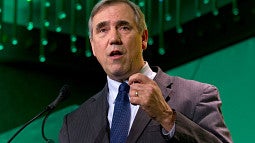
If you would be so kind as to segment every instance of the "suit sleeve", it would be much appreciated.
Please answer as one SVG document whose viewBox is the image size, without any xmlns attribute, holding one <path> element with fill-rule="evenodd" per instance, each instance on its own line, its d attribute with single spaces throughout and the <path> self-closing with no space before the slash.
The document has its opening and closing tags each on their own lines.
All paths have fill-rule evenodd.
<svg viewBox="0 0 255 143">
<path fill-rule="evenodd" d="M 199 97 L 193 112 L 194 112 L 193 116 L 191 119 L 181 113 L 177 111 L 176 120 L 176 129 L 174 137 L 171 139 L 175 142 L 189 142 L 208 143 L 232 143 L 232 140 L 229 131 L 225 125 L 221 110 L 221 102 L 217 88 L 211 85 L 205 84 L 203 90 L 203 91 Z"/>
</svg>

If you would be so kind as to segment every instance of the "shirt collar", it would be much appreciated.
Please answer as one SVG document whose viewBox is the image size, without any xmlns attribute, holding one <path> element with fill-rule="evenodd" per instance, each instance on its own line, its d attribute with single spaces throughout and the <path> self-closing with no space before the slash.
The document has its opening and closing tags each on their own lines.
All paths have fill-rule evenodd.
<svg viewBox="0 0 255 143">
<path fill-rule="evenodd" d="M 107 79 L 109 91 L 109 95 L 110 95 L 112 96 L 108 96 L 108 100 L 111 104 L 111 102 L 113 103 L 116 97 L 118 92 L 118 88 L 121 83 L 117 81 L 110 79 L 108 75 L 107 78 Z M 156 75 L 156 73 L 152 71 L 152 70 L 149 65 L 148 62 L 145 62 L 145 65 L 143 67 L 140 71 L 140 73 L 141 73 L 145 75 L 151 79 L 153 79 Z"/>
</svg>

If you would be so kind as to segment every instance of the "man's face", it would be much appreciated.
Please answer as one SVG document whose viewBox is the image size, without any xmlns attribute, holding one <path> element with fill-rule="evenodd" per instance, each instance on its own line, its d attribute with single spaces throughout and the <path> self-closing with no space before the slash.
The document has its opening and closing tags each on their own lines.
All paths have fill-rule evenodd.
<svg viewBox="0 0 255 143">
<path fill-rule="evenodd" d="M 143 65 L 144 65 L 144 61 L 142 56 L 142 52 L 147 46 L 148 35 L 147 30 L 139 33 L 135 22 L 134 13 L 130 6 L 124 3 L 118 3 L 108 6 L 104 7 L 93 17 L 92 24 L 92 33 L 90 41 L 92 48 L 93 54 L 97 59 L 109 77 L 115 80 L 121 81 L 127 79 L 131 74 L 139 72 Z"/>
</svg>

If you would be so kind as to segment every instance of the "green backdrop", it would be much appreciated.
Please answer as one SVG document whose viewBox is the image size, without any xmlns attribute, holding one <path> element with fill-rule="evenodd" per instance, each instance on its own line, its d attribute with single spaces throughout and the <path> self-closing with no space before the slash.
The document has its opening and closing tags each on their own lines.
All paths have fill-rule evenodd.
<svg viewBox="0 0 255 143">
<path fill-rule="evenodd" d="M 209 55 L 203 57 L 183 65 L 167 71 L 168 74 L 196 80 L 212 84 L 218 87 L 222 101 L 223 101 L 222 109 L 225 120 L 228 127 L 229 128 L 235 143 L 253 142 L 255 124 L 254 120 L 255 114 L 253 110 L 255 97 L 253 91 L 255 87 L 255 37 L 254 37 Z M 47 137 L 54 139 L 57 143 L 57 138 L 64 114 L 77 108 L 77 104 L 52 113 L 47 121 L 45 133 Z M 29 143 L 35 142 L 39 143 L 44 141 L 41 136 L 40 128 L 42 119 L 40 119 L 30 125 L 24 130 L 14 139 L 13 143 L 19 143 L 24 142 Z M 1 134 L 0 135 L 0 142 L 6 142 L 11 135 L 21 127 L 16 128 Z"/>
<path fill-rule="evenodd" d="M 176 68 L 168 71 L 168 74 L 181 76 L 187 78 L 209 83 L 216 85 L 219 89 L 223 105 L 222 104 L 223 113 L 226 123 L 231 132 L 233 139 L 235 143 L 249 143 L 254 142 L 254 134 L 255 124 L 254 120 L 255 116 L 254 106 L 255 94 L 252 92 L 255 88 L 255 37 L 249 39 L 207 56 L 201 58 Z"/>
</svg>

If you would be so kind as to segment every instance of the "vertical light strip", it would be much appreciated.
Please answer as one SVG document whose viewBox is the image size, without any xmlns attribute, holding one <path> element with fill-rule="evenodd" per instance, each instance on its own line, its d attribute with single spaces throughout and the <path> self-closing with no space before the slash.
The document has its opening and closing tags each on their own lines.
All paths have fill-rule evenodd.
<svg viewBox="0 0 255 143">
<path fill-rule="evenodd" d="M 170 11 L 170 2 L 169 1 L 171 0 L 165 0 L 165 21 L 169 22 L 170 20 L 171 22 L 172 18 Z"/>
<path fill-rule="evenodd" d="M 200 17 L 201 15 L 201 5 L 200 0 L 195 0 L 195 11 L 196 17 Z"/>
<path fill-rule="evenodd" d="M 82 4 L 80 0 L 76 0 L 75 7 L 75 8 L 77 11 L 81 11 L 83 8 Z"/>
<path fill-rule="evenodd" d="M 237 4 L 237 0 L 232 0 L 232 6 L 233 4 L 232 9 L 233 16 L 234 15 L 236 16 L 239 15 L 239 10 Z"/>
<path fill-rule="evenodd" d="M 46 34 L 46 27 L 50 26 L 49 25 L 49 23 L 47 19 L 46 18 L 47 12 L 47 8 L 50 7 L 50 3 L 46 0 L 41 0 L 41 20 L 40 35 L 40 43 L 39 56 L 39 60 L 40 62 L 44 62 L 46 61 L 45 52 L 45 47 L 48 43 L 47 37 Z"/>
<path fill-rule="evenodd" d="M 159 18 L 158 16 L 159 24 L 158 26 L 159 30 L 159 47 L 158 52 L 160 55 L 164 55 L 165 54 L 164 43 L 164 21 L 163 6 L 163 0 L 159 0 Z"/>
<path fill-rule="evenodd" d="M 29 6 L 29 15 L 28 19 L 27 30 L 32 30 L 34 28 L 33 21 L 33 0 L 27 0 L 27 2 Z"/>
<path fill-rule="evenodd" d="M 71 42 L 70 46 L 71 45 L 70 49 L 72 53 L 76 53 L 77 52 L 76 43 L 75 45 L 77 38 L 75 32 L 76 32 L 75 29 L 75 23 L 76 17 L 75 19 L 76 15 L 75 11 L 76 9 L 76 0 L 72 0 L 71 3 L 70 19 L 70 44 Z"/>
<path fill-rule="evenodd" d="M 144 11 L 145 13 L 145 0 L 139 0 L 138 3 L 139 6 L 143 13 Z"/>
<path fill-rule="evenodd" d="M 13 24 L 13 34 L 12 43 L 13 45 L 17 45 L 18 44 L 17 33 L 17 20 L 18 6 L 18 0 L 15 0 L 14 3 L 14 9 Z"/>
<path fill-rule="evenodd" d="M 211 1 L 209 0 L 203 0 L 204 5 L 205 4 L 207 4 Z"/>
<path fill-rule="evenodd" d="M 183 28 L 182 30 L 180 19 L 181 15 L 181 0 L 176 0 L 176 27 L 177 33 L 182 33 L 183 32 Z"/>
<path fill-rule="evenodd" d="M 146 16 L 145 14 L 145 16 L 147 23 L 148 26 L 147 27 L 149 32 L 148 43 L 149 45 L 153 45 L 154 41 L 150 33 L 152 33 L 152 0 L 146 0 L 148 1 L 147 4 L 147 12 L 146 10 L 147 14 Z"/>
<path fill-rule="evenodd" d="M 86 28 L 85 33 L 86 33 L 85 38 L 86 49 L 85 50 L 85 56 L 87 57 L 91 57 L 92 53 L 90 47 L 90 42 L 88 37 L 89 35 L 89 30 L 90 29 Z M 93 4 L 93 1 L 86 1 L 86 8 L 85 19 L 87 24 L 89 19 L 90 15 L 90 12 L 92 8 Z"/>
<path fill-rule="evenodd" d="M 4 49 L 3 40 L 2 23 L 3 25 L 3 0 L 0 0 L 0 51 Z"/>
<path fill-rule="evenodd" d="M 66 18 L 66 14 L 63 7 L 64 5 L 63 6 L 63 1 L 61 0 L 56 0 L 56 9 L 55 7 L 56 15 L 55 23 L 56 27 L 55 30 L 56 32 L 60 32 L 62 31 L 62 27 L 61 26 L 60 21 Z M 74 0 L 70 1 L 72 2 Z"/>
<path fill-rule="evenodd" d="M 217 6 L 217 0 L 212 0 L 212 11 L 214 16 L 217 16 L 219 12 Z"/>
<path fill-rule="evenodd" d="M 71 46 L 70 48 L 72 53 L 76 53 L 77 51 L 76 43 L 77 39 L 76 30 L 76 10 L 77 12 L 82 10 L 82 8 L 83 8 L 81 3 L 80 0 L 73 0 L 75 1 L 71 1 L 71 20 L 70 18 L 71 22 L 71 34 L 70 36 Z"/>
</svg>

